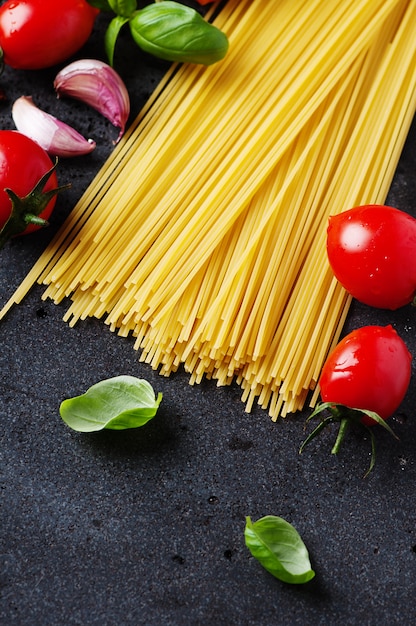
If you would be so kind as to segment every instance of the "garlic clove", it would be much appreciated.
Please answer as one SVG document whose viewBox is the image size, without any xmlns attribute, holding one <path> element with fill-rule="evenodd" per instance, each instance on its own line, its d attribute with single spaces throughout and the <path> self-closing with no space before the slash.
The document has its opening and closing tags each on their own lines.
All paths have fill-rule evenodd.
<svg viewBox="0 0 416 626">
<path fill-rule="evenodd" d="M 97 144 L 91 139 L 86 139 L 72 127 L 59 120 L 55 117 L 41 110 L 35 105 L 31 96 L 21 96 L 14 103 L 12 107 L 12 116 L 17 129 L 19 131 L 33 140 L 51 155 L 59 157 L 73 157 L 87 154 L 93 151 Z"/>
<path fill-rule="evenodd" d="M 111 67 L 102 61 L 91 59 L 82 59 L 73 62 L 62 69 L 55 78 L 54 85 L 58 97 L 66 96 L 81 100 L 99 112 L 115 126 L 120 129 L 116 144 L 124 134 L 126 123 L 130 113 L 130 101 L 127 89 L 119 74 Z"/>
</svg>

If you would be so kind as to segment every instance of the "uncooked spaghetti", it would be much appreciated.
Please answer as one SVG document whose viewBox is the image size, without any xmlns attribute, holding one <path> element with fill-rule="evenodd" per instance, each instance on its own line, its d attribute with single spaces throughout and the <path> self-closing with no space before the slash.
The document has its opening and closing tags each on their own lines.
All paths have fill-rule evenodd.
<svg viewBox="0 0 416 626">
<path fill-rule="evenodd" d="M 69 297 L 72 301 L 64 317 L 71 325 L 89 316 L 101 318 L 121 336 L 133 335 L 140 359 L 166 375 L 184 366 L 193 384 L 208 376 L 223 385 L 235 380 L 241 385 L 248 412 L 256 401 L 274 418 L 301 409 L 311 394 L 310 405 L 316 403 L 317 383 L 325 357 L 339 337 L 351 299 L 333 277 L 326 258 L 325 239 L 328 216 L 359 204 L 384 202 L 416 107 L 416 0 L 279 0 L 229 0 L 215 18 L 215 23 L 229 35 L 230 50 L 224 61 L 208 67 L 185 65 L 172 68 L 75 207 L 65 224 L 5 307 L 1 316 L 37 282 L 47 285 L 43 297 L 59 302 Z"/>
</svg>

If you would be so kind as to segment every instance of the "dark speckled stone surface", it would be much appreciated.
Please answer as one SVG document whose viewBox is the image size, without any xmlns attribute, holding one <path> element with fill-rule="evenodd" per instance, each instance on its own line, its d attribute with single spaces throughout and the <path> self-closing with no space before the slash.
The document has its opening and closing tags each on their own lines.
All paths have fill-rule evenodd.
<svg viewBox="0 0 416 626">
<path fill-rule="evenodd" d="M 183 372 L 166 379 L 139 363 L 131 341 L 115 336 L 99 321 L 91 320 L 70 329 L 61 319 L 66 308 L 41 299 L 42 289 L 36 286 L 20 306 L 14 308 L 0 325 L 1 505 L 0 542 L 1 624 L 32 626 L 134 626 L 311 625 L 411 625 L 416 621 L 416 521 L 415 498 L 416 468 L 416 376 L 401 409 L 391 422 L 401 441 L 393 440 L 384 430 L 378 434 L 378 462 L 371 477 L 362 479 L 369 460 L 370 442 L 359 433 L 351 433 L 337 458 L 329 454 L 334 434 L 331 430 L 299 456 L 306 413 L 273 424 L 262 409 L 246 415 L 238 387 L 219 388 L 207 381 L 196 387 L 190 386 Z M 1 251 L 0 296 L 2 305 L 19 284 L 112 148 L 117 131 L 97 114 L 80 103 L 55 100 L 52 86 L 56 68 L 39 72 L 4 72 L 0 84 L 9 99 L 0 108 L 1 128 L 13 128 L 10 105 L 18 95 L 32 95 L 37 103 L 95 139 L 99 147 L 91 156 L 62 162 L 60 182 L 72 181 L 72 189 L 61 196 L 50 228 L 30 238 L 16 239 Z M 66 397 L 77 395 L 98 380 L 123 373 L 146 377 L 164 397 L 159 414 L 141 430 L 83 435 L 70 431 L 59 418 L 59 403 Z M 245 515 L 255 519 L 267 514 L 281 515 L 297 527 L 308 546 L 317 577 L 305 586 L 293 587 L 275 580 L 248 554 L 243 537 Z M 139 53 L 125 37 L 119 46 L 116 66 L 130 90 L 133 113 L 137 113 L 165 71 L 166 65 Z M 393 324 L 416 356 L 416 313 L 410 306 L 394 313 L 374 310 L 354 302 L 344 331 L 369 323 Z M 388 198 L 389 203 L 416 215 L 416 129 L 413 125 Z M 93 36 L 79 56 L 103 58 L 102 39 L 106 18 L 100 18 Z"/>
</svg>

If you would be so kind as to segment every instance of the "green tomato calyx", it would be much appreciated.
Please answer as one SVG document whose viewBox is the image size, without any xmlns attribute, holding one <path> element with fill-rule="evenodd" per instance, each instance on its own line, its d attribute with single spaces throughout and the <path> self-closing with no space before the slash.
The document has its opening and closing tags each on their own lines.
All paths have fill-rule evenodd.
<svg viewBox="0 0 416 626">
<path fill-rule="evenodd" d="M 47 226 L 48 222 L 42 218 L 40 216 L 50 202 L 61 190 L 69 188 L 69 184 L 44 191 L 45 186 L 56 168 L 58 161 L 56 161 L 52 168 L 43 175 L 35 186 L 26 196 L 22 197 L 18 196 L 13 190 L 6 188 L 5 190 L 11 200 L 12 208 L 9 218 L 0 231 L 0 248 L 2 248 L 9 239 L 24 232 L 29 224 L 33 224 L 42 227 Z"/>
<path fill-rule="evenodd" d="M 307 419 L 306 423 L 316 416 L 326 412 L 330 414 L 326 417 L 322 418 L 320 422 L 301 444 L 299 453 L 302 453 L 305 447 L 326 427 L 333 423 L 339 423 L 339 428 L 336 439 L 331 451 L 332 454 L 338 454 L 343 441 L 348 431 L 352 424 L 358 425 L 366 430 L 370 436 L 371 444 L 371 455 L 370 464 L 368 469 L 364 476 L 365 478 L 373 469 L 375 464 L 376 456 L 375 436 L 370 425 L 362 422 L 364 418 L 369 419 L 378 424 L 388 431 L 394 438 L 399 439 L 392 429 L 380 415 L 370 410 L 354 408 L 332 402 L 324 402 L 317 405 L 315 409 Z"/>
</svg>

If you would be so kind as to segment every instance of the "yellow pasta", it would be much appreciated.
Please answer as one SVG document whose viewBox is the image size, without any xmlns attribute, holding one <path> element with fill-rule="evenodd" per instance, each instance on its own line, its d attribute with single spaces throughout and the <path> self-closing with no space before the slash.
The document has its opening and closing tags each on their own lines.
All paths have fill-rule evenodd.
<svg viewBox="0 0 416 626">
<path fill-rule="evenodd" d="M 77 204 L 66 223 L 1 312 L 0 317 L 38 281 L 47 286 L 43 296 L 59 302 L 68 297 L 72 301 L 63 319 L 72 325 L 89 316 L 103 318 L 109 328 L 122 336 L 133 335 L 140 358 L 165 376 L 184 366 L 193 385 L 208 376 L 223 385 L 236 381 L 242 387 L 242 398 L 248 412 L 257 401 L 274 419 L 316 403 L 319 374 L 329 350 L 337 342 L 351 300 L 331 274 L 326 257 L 325 240 L 328 217 L 355 205 L 384 202 L 416 107 L 416 0 L 239 0 L 228 0 L 214 20 L 229 36 L 231 49 L 223 61 L 208 68 L 188 65 L 172 68 Z"/>
</svg>

